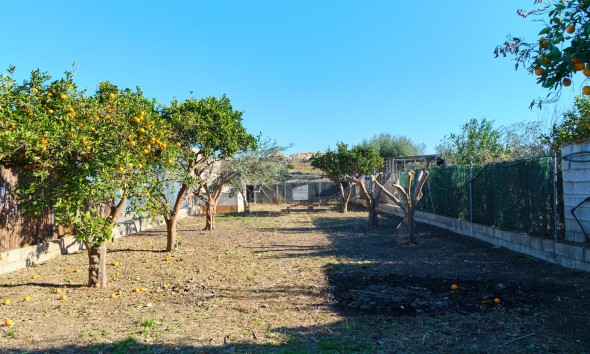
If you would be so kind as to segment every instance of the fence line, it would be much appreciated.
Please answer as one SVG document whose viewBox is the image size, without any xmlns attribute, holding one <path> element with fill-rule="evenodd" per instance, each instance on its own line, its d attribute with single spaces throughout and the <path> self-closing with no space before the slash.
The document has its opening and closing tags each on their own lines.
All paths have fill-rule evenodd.
<svg viewBox="0 0 590 354">
<path fill-rule="evenodd" d="M 461 165 L 445 167 L 434 167 L 429 169 L 430 177 L 425 189 L 425 196 L 419 204 L 419 210 L 512 231 L 522 232 L 534 236 L 558 239 L 564 239 L 563 202 L 562 193 L 560 189 L 561 183 L 557 183 L 561 178 L 555 157 L 533 157 L 507 162 L 498 162 L 485 165 Z M 399 176 L 400 183 L 404 185 L 408 173 L 402 172 Z"/>
</svg>

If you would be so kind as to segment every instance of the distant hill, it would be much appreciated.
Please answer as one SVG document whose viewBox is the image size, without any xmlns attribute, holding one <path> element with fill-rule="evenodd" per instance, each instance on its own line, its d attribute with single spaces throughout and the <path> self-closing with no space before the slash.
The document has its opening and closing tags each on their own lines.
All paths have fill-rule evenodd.
<svg viewBox="0 0 590 354">
<path fill-rule="evenodd" d="M 311 166 L 310 162 L 308 161 L 304 161 L 298 160 L 292 159 L 294 160 L 289 161 L 289 173 L 302 173 L 307 174 L 311 173 L 320 174 L 322 173 L 322 171 Z"/>
</svg>

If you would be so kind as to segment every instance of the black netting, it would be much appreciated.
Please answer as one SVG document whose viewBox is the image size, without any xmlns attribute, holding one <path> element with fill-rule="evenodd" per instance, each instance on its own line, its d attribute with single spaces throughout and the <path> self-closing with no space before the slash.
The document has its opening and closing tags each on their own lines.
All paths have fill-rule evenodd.
<svg viewBox="0 0 590 354">
<path fill-rule="evenodd" d="M 554 170 L 552 157 L 539 157 L 508 162 L 494 163 L 483 166 L 461 166 L 437 167 L 429 169 L 430 177 L 424 188 L 424 196 L 419 205 L 420 210 L 508 230 L 526 233 L 534 236 L 554 237 Z M 407 176 L 403 172 L 400 176 L 400 184 L 404 186 Z M 558 220 L 563 220 L 562 208 L 558 208 Z M 563 221 L 558 221 L 558 230 L 563 229 Z"/>
</svg>

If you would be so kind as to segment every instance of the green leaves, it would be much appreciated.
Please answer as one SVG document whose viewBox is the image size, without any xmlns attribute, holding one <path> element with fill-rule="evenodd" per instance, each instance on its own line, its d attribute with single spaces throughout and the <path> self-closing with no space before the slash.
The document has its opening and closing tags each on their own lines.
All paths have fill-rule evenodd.
<svg viewBox="0 0 590 354">
<path fill-rule="evenodd" d="M 368 174 L 376 170 L 380 170 L 383 166 L 383 159 L 376 150 L 368 146 L 357 145 L 348 150 L 348 145 L 340 142 L 338 142 L 336 152 L 329 149 L 323 154 L 320 153 L 314 154 L 310 160 L 312 166 L 321 170 L 332 180 L 336 182 L 344 181 L 349 177 L 358 177 L 362 175 Z"/>
<path fill-rule="evenodd" d="M 550 27 L 546 27 L 542 29 L 538 34 L 539 35 L 543 35 L 548 33 L 553 29 Z"/>
</svg>

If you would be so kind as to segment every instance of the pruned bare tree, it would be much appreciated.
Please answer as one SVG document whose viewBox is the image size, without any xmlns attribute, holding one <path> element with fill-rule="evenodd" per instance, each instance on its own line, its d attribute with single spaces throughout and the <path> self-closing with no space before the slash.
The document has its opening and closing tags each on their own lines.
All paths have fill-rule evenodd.
<svg viewBox="0 0 590 354">
<path fill-rule="evenodd" d="M 423 195 L 422 189 L 429 176 L 429 172 L 422 168 L 418 173 L 417 180 L 415 184 L 413 192 L 411 186 L 416 172 L 410 169 L 407 173 L 406 185 L 405 188 L 400 185 L 398 180 L 393 186 L 395 193 L 389 191 L 378 181 L 377 176 L 373 176 L 373 181 L 378 188 L 386 195 L 390 198 L 403 210 L 404 214 L 403 221 L 397 226 L 398 244 L 403 245 L 410 243 L 415 243 L 414 216 L 417 206 Z"/>
</svg>

